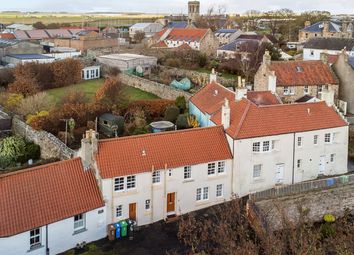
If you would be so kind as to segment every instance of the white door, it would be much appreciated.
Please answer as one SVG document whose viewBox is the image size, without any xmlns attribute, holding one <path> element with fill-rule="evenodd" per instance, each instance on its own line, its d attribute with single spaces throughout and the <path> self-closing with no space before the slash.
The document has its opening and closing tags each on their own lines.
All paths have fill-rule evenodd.
<svg viewBox="0 0 354 255">
<path fill-rule="evenodd" d="M 283 183 L 284 173 L 284 164 L 277 164 L 276 167 L 276 184 L 280 184 Z"/>
<path fill-rule="evenodd" d="M 320 156 L 319 169 L 319 175 L 324 175 L 326 166 L 326 161 L 325 163 L 326 159 L 326 156 Z"/>
</svg>

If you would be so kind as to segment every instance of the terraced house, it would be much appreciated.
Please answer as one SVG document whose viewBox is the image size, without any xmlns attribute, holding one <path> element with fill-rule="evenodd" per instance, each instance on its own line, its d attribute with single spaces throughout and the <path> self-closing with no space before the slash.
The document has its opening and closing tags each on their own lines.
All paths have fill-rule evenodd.
<svg viewBox="0 0 354 255">
<path fill-rule="evenodd" d="M 106 212 L 105 205 L 92 170 L 83 168 L 80 157 L 69 160 L 55 163 L 6 174 L 0 175 L 0 206 L 1 210 L 0 225 L 0 254 L 9 255 L 29 254 L 39 255 L 58 254 L 81 244 L 90 242 L 106 237 Z"/>
<path fill-rule="evenodd" d="M 277 93 L 281 97 L 284 102 L 293 102 L 306 95 L 319 98 L 326 97 L 327 99 L 327 94 L 330 94 L 334 101 L 338 96 L 339 82 L 329 66 L 321 60 L 307 61 L 272 61 L 268 51 L 263 56 L 263 61 L 254 78 L 254 91 L 260 91 L 269 90 Z"/>
<path fill-rule="evenodd" d="M 200 209 L 230 200 L 232 196 L 232 156 L 222 126 L 159 133 L 97 141 L 94 133 L 88 133 L 87 138 L 83 140 L 81 154 L 87 165 L 93 165 L 96 170 L 96 174 L 107 208 L 107 222 L 111 223 L 129 218 L 137 221 L 137 225 L 144 225 Z"/>
</svg>

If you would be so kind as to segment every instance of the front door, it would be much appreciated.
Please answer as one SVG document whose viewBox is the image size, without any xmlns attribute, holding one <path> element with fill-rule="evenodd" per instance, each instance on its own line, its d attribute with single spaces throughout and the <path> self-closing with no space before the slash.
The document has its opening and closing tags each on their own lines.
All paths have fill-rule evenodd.
<svg viewBox="0 0 354 255">
<path fill-rule="evenodd" d="M 130 204 L 129 205 L 129 219 L 136 221 L 136 203 L 132 203 Z"/>
<path fill-rule="evenodd" d="M 283 183 L 284 173 L 284 164 L 277 164 L 276 167 L 276 184 L 280 184 Z"/>
<path fill-rule="evenodd" d="M 168 193 L 167 196 L 167 215 L 170 215 L 175 214 L 175 193 Z"/>
<path fill-rule="evenodd" d="M 324 175 L 326 166 L 326 161 L 325 163 L 326 159 L 326 156 L 320 156 L 319 169 L 319 175 Z"/>
</svg>

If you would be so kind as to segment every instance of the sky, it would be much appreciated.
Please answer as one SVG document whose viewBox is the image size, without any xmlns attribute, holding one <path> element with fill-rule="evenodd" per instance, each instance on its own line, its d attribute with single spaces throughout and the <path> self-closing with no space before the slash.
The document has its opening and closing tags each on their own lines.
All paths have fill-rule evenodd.
<svg viewBox="0 0 354 255">
<path fill-rule="evenodd" d="M 164 13 L 187 13 L 187 0 L 155 0 L 153 1 L 139 0 L 54 0 L 0 0 L 0 10 L 33 11 L 46 11 L 55 12 L 59 11 L 72 12 L 125 12 Z M 221 5 L 225 6 L 228 13 L 243 13 L 248 10 L 254 9 L 263 11 L 274 10 L 282 8 L 288 8 L 298 12 L 309 10 L 324 10 L 329 11 L 333 14 L 346 13 L 354 14 L 354 0 L 263 0 L 250 0 L 246 1 L 236 0 L 201 0 L 201 10 L 204 14 L 209 7 Z"/>
</svg>

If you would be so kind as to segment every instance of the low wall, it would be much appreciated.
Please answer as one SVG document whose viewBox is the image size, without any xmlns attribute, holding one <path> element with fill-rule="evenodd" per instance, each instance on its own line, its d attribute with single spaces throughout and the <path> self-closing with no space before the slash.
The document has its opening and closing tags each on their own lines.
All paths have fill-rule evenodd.
<svg viewBox="0 0 354 255">
<path fill-rule="evenodd" d="M 67 147 L 65 144 L 52 134 L 45 131 L 37 131 L 35 130 L 25 123 L 18 117 L 14 116 L 12 120 L 12 130 L 13 134 L 18 135 L 40 146 L 41 150 L 41 158 L 43 159 L 58 158 L 62 160 L 68 159 L 73 157 L 76 153 L 75 151 Z"/>
<path fill-rule="evenodd" d="M 198 84 L 199 86 L 203 86 L 209 83 L 210 79 L 210 74 L 206 73 L 203 73 L 195 71 L 182 69 L 171 67 L 163 66 L 159 66 L 160 71 L 167 71 L 174 75 L 176 75 L 180 77 L 188 77 L 194 84 Z M 219 83 L 227 87 L 231 87 L 236 85 L 237 80 L 232 79 L 228 79 L 221 77 L 217 77 Z"/>
<path fill-rule="evenodd" d="M 181 90 L 179 90 L 169 86 L 142 78 L 124 73 L 120 75 L 122 83 L 142 90 L 148 92 L 152 93 L 163 99 L 174 100 L 179 96 L 184 96 L 186 100 L 190 100 L 188 99 L 193 95 L 189 93 Z"/>
<path fill-rule="evenodd" d="M 298 221 L 300 214 L 300 208 L 304 213 L 306 221 L 313 222 L 317 222 L 322 220 L 325 214 L 331 214 L 337 217 L 343 216 L 346 210 L 353 212 L 354 210 L 354 184 L 338 187 L 332 189 L 309 192 L 291 196 L 266 200 L 255 202 L 257 208 L 265 217 L 267 224 L 270 228 L 275 230 L 280 229 L 286 225 L 282 223 L 282 216 L 285 215 L 286 219 L 295 223 Z"/>
</svg>

